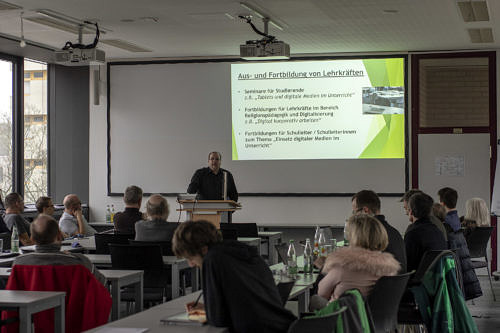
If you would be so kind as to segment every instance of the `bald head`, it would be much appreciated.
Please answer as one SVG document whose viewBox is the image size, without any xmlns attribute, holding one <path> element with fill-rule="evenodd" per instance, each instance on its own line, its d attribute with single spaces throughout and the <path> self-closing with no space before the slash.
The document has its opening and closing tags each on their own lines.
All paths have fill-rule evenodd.
<svg viewBox="0 0 500 333">
<path fill-rule="evenodd" d="M 167 219 L 169 214 L 169 209 L 168 204 L 165 198 L 158 194 L 155 194 L 151 196 L 147 202 L 146 207 L 147 214 L 150 219 Z"/>
<path fill-rule="evenodd" d="M 36 245 L 45 245 L 54 243 L 59 240 L 60 232 L 58 224 L 54 218 L 48 215 L 40 214 L 31 224 L 30 228 L 31 230 L 31 237 Z"/>
<path fill-rule="evenodd" d="M 63 201 L 63 202 L 65 209 L 66 212 L 71 213 L 71 214 L 81 206 L 81 202 L 77 195 L 73 194 L 70 194 L 66 195 Z"/>
</svg>

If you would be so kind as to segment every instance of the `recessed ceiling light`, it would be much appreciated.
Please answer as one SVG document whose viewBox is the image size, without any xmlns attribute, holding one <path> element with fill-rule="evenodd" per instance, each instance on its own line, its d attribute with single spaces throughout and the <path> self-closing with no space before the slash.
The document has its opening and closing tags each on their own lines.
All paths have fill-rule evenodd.
<svg viewBox="0 0 500 333">
<path fill-rule="evenodd" d="M 130 18 L 126 19 L 121 19 L 120 22 L 127 23 L 131 23 L 135 22 L 135 20 Z"/>
<path fill-rule="evenodd" d="M 393 9 L 385 9 L 381 11 L 385 14 L 395 14 L 399 13 L 399 10 Z"/>
</svg>

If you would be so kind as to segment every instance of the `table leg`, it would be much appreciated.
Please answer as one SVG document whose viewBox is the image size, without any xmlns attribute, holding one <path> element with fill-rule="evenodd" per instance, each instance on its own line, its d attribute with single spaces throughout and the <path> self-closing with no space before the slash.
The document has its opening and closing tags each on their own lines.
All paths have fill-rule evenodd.
<svg viewBox="0 0 500 333">
<path fill-rule="evenodd" d="M 310 299 L 310 292 L 308 288 L 306 291 L 298 296 L 298 310 L 299 314 L 304 312 L 308 312 L 309 305 Z"/>
<path fill-rule="evenodd" d="M 135 313 L 138 313 L 142 311 L 143 309 L 143 278 L 141 277 L 140 281 L 134 284 L 135 292 Z"/>
<path fill-rule="evenodd" d="M 65 331 L 65 298 L 66 297 L 62 296 L 60 302 L 60 306 L 54 308 L 55 323 L 54 321 L 54 323 L 55 333 L 64 333 Z"/>
<path fill-rule="evenodd" d="M 172 291 L 172 299 L 178 298 L 179 296 L 179 268 L 178 264 L 175 263 L 171 265 L 171 271 Z"/>
<path fill-rule="evenodd" d="M 119 281 L 111 281 L 111 285 L 112 305 L 112 315 L 111 317 L 112 321 L 118 320 L 120 317 L 120 300 L 121 302 L 120 295 L 120 286 L 118 282 Z"/>
<path fill-rule="evenodd" d="M 31 319 L 31 312 L 27 310 L 28 309 L 24 307 L 20 307 L 19 310 L 19 323 L 20 321 L 19 332 L 22 333 L 30 333 L 31 331 L 32 326 Z"/>
</svg>

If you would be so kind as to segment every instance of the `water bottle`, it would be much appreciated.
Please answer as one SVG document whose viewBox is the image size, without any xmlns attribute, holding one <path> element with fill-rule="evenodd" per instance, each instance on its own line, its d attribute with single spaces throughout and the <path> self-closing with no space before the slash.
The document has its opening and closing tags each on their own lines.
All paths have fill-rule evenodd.
<svg viewBox="0 0 500 333">
<path fill-rule="evenodd" d="M 110 222 L 113 223 L 114 223 L 114 219 L 115 213 L 114 206 L 112 203 L 111 207 L 110 218 Z"/>
<path fill-rule="evenodd" d="M 111 223 L 111 214 L 109 205 L 106 205 L 106 223 Z"/>
<path fill-rule="evenodd" d="M 320 228 L 318 225 L 316 228 L 314 239 L 314 242 L 313 255 L 316 259 L 319 255 L 319 242 Z"/>
<path fill-rule="evenodd" d="M 326 256 L 327 256 L 326 245 L 326 239 L 324 233 L 324 232 L 321 228 L 318 241 L 319 252 L 319 256 L 323 257 Z"/>
<path fill-rule="evenodd" d="M 312 250 L 311 243 L 309 238 L 306 239 L 306 244 L 304 250 L 304 256 L 303 254 L 304 260 L 304 272 L 307 276 L 307 274 L 312 274 L 313 272 L 313 255 Z"/>
<path fill-rule="evenodd" d="M 298 271 L 297 264 L 297 260 L 296 253 L 294 245 L 294 240 L 291 239 L 287 254 L 287 268 L 289 277 L 294 278 L 297 276 Z"/>
<path fill-rule="evenodd" d="M 19 253 L 19 234 L 16 225 L 14 224 L 12 229 L 11 242 L 11 252 L 14 253 Z"/>
</svg>

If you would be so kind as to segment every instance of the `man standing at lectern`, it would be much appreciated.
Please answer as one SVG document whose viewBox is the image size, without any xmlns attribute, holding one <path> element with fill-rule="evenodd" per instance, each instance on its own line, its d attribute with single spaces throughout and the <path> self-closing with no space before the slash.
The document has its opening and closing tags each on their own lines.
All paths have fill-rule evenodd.
<svg viewBox="0 0 500 333">
<path fill-rule="evenodd" d="M 220 168 L 221 162 L 221 154 L 218 152 L 211 152 L 208 157 L 208 167 L 198 169 L 194 174 L 188 187 L 187 192 L 192 194 L 197 193 L 200 200 L 224 200 L 224 189 L 226 189 L 227 196 L 227 200 L 238 201 L 238 194 L 232 174 L 227 170 Z"/>
</svg>

